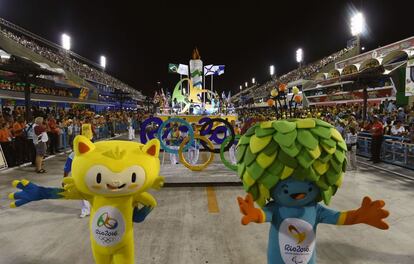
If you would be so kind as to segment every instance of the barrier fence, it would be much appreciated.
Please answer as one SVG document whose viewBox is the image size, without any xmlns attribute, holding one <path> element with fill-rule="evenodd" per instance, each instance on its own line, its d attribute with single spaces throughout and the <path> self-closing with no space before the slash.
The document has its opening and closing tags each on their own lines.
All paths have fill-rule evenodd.
<svg viewBox="0 0 414 264">
<path fill-rule="evenodd" d="M 381 160 L 384 162 L 408 168 L 414 170 L 414 144 L 408 142 L 408 138 L 402 137 L 388 136 L 384 136 L 381 148 Z M 371 158 L 371 144 L 372 138 L 370 133 L 359 133 L 358 136 L 358 143 L 357 154 L 364 157 Z"/>
<path fill-rule="evenodd" d="M 12 167 L 28 162 L 33 162 L 35 153 L 34 153 L 34 147 L 32 139 L 22 138 L 15 138 L 8 142 L 1 142 L 1 145 L 3 153 L 7 162 L 8 167 Z M 115 122 L 111 123 L 108 123 L 101 125 L 95 127 L 95 133 L 94 140 L 100 140 L 112 137 L 118 134 L 127 132 L 128 124 L 123 122 Z M 57 150 L 62 151 L 71 148 L 71 143 L 75 136 L 79 134 L 79 130 L 73 134 L 69 135 L 67 128 L 61 128 L 60 132 L 57 139 Z M 50 143 L 50 137 L 49 140 Z"/>
</svg>

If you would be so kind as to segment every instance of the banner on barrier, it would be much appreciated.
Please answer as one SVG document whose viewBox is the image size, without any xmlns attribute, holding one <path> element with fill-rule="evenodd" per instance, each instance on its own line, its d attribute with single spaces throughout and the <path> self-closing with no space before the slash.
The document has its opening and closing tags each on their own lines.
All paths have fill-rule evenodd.
<svg viewBox="0 0 414 264">
<path fill-rule="evenodd" d="M 405 96 L 414 96 L 414 59 L 412 59 L 407 62 L 406 73 L 406 81 L 405 92 Z"/>
<path fill-rule="evenodd" d="M 0 170 L 4 170 L 4 169 L 8 168 L 8 165 L 6 160 L 2 149 L 0 145 Z"/>
</svg>

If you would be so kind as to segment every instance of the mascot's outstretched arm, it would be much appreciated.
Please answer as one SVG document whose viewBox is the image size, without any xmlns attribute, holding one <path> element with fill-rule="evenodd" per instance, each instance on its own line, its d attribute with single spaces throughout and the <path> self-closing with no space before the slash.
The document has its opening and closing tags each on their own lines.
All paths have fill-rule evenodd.
<svg viewBox="0 0 414 264">
<path fill-rule="evenodd" d="M 388 224 L 383 220 L 389 216 L 389 212 L 382 208 L 385 206 L 385 202 L 381 200 L 372 201 L 370 197 L 364 197 L 361 207 L 355 210 L 340 212 L 324 206 L 319 204 L 317 206 L 317 214 L 318 218 L 317 222 L 322 223 L 336 225 L 343 225 L 366 224 L 384 230 L 389 228 Z"/>
<path fill-rule="evenodd" d="M 75 186 L 72 184 L 66 184 L 64 188 L 45 187 L 39 186 L 27 180 L 23 179 L 24 180 L 16 180 L 12 182 L 13 187 L 20 189 L 21 191 L 9 194 L 8 198 L 12 201 L 9 206 L 13 208 L 18 207 L 30 202 L 43 200 L 46 199 L 88 199 L 88 197 L 76 190 Z M 71 178 L 69 177 L 64 179 L 64 182 L 70 182 Z"/>
<path fill-rule="evenodd" d="M 143 222 L 152 210 L 157 204 L 157 203 L 154 197 L 150 194 L 146 192 L 144 192 L 134 197 L 134 203 L 133 220 L 136 224 L 137 223 Z M 154 181 L 151 188 L 154 189 L 159 190 L 164 184 L 164 177 L 158 176 Z M 143 207 L 139 209 L 138 206 L 140 204 L 144 205 Z"/>
<path fill-rule="evenodd" d="M 268 222 L 272 220 L 270 219 L 269 221 L 270 215 L 268 216 L 265 211 L 259 208 L 255 208 L 253 198 L 251 194 L 247 194 L 245 199 L 244 200 L 241 196 L 237 198 L 241 213 L 245 216 L 242 217 L 241 224 L 246 225 L 252 222 L 259 223 Z"/>
<path fill-rule="evenodd" d="M 341 212 L 341 213 L 337 222 L 338 225 L 350 225 L 363 223 L 381 229 L 385 230 L 389 228 L 389 225 L 383 220 L 389 216 L 389 211 L 383 209 L 385 202 L 381 200 L 372 201 L 370 197 L 364 197 L 360 208 L 353 210 L 345 212 Z"/>
<path fill-rule="evenodd" d="M 14 201 L 10 202 L 10 207 L 13 208 L 19 207 L 29 202 L 38 201 L 46 199 L 68 199 L 75 200 L 88 199 L 89 197 L 84 194 L 79 192 L 74 185 L 73 179 L 74 178 L 70 177 L 63 178 L 64 188 L 45 187 L 39 186 L 29 181 L 24 179 L 20 181 L 16 180 L 12 182 L 13 187 L 20 189 L 21 191 L 9 194 L 9 199 Z M 143 222 L 152 210 L 154 206 L 146 205 L 141 208 L 138 208 L 138 204 L 134 207 L 133 216 L 133 221 L 137 223 Z"/>
</svg>

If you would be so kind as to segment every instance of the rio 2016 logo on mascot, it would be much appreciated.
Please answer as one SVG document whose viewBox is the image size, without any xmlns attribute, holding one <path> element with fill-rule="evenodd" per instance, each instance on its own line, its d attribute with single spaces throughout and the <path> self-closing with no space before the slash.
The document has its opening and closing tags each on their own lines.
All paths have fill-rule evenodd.
<svg viewBox="0 0 414 264">
<path fill-rule="evenodd" d="M 120 264 L 134 263 L 133 221 L 138 222 L 142 221 L 142 214 L 148 214 L 157 204 L 156 200 L 146 191 L 150 188 L 159 189 L 163 184 L 163 178 L 159 176 L 160 162 L 158 157 L 161 144 L 155 138 L 144 145 L 139 143 L 126 141 L 102 141 L 94 144 L 84 136 L 77 136 L 74 141 L 74 150 L 75 154 L 72 165 L 72 177 L 64 178 L 65 188 L 50 188 L 38 186 L 25 180 L 13 182 L 13 185 L 23 190 L 10 195 L 10 199 L 17 199 L 11 204 L 12 208 L 30 202 L 45 199 L 82 199 L 87 200 L 91 203 L 90 234 L 93 254 L 96 263 L 101 264 L 109 263 Z M 145 206 L 137 211 L 138 203 Z"/>
<path fill-rule="evenodd" d="M 315 245 L 317 224 L 322 223 L 338 225 L 349 225 L 363 223 L 382 229 L 388 229 L 388 225 L 382 220 L 390 214 L 383 208 L 385 204 L 382 200 L 372 201 L 369 197 L 365 197 L 360 208 L 352 211 L 340 212 L 322 206 L 318 202 L 323 200 L 326 206 L 341 185 L 346 167 L 346 160 L 345 156 L 347 147 L 340 133 L 331 125 L 321 120 L 308 118 L 264 122 L 249 129 L 240 139 L 237 152 L 238 174 L 242 181 L 245 189 L 248 193 L 245 199 L 238 197 L 238 202 L 243 216 L 241 224 L 271 222 L 268 246 L 268 264 L 284 263 L 289 264 L 304 263 L 316 263 Z M 261 208 L 254 208 L 254 200 Z"/>
</svg>

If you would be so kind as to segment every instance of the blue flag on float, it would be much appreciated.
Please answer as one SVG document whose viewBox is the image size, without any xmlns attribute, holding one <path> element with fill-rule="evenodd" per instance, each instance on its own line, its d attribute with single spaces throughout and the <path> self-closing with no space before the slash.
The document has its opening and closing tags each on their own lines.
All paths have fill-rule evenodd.
<svg viewBox="0 0 414 264">
<path fill-rule="evenodd" d="M 204 66 L 204 76 L 213 75 L 214 75 L 216 68 L 216 66 L 212 65 L 208 65 Z"/>
<path fill-rule="evenodd" d="M 214 68 L 214 75 L 217 76 L 224 74 L 224 71 L 225 65 L 215 65 Z"/>
</svg>

